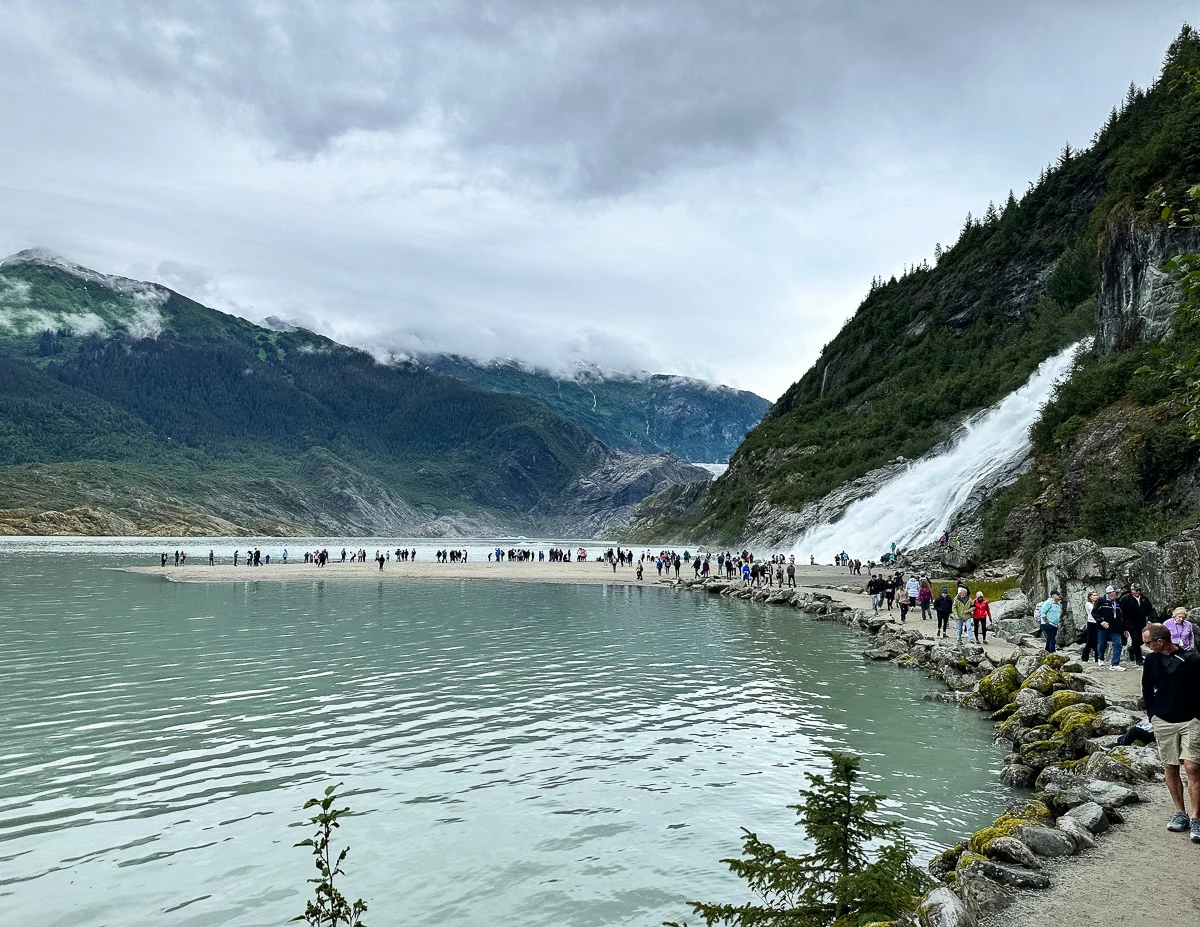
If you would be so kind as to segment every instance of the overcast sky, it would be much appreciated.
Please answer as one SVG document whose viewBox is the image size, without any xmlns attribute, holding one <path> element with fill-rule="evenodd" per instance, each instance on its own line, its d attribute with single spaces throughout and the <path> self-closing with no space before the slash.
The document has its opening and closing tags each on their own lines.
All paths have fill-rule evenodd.
<svg viewBox="0 0 1200 927">
<path fill-rule="evenodd" d="M 1171 2 L 784 2 L 449 0 L 434 2 L 72 2 L 0 0 L 0 254 L 40 245 L 101 271 L 157 280 L 208 304 L 256 320 L 275 314 L 358 345 L 514 357 L 558 368 L 583 359 L 608 367 L 684 373 L 738 385 L 773 399 L 801 375 L 860 302 L 873 275 L 890 275 L 954 239 L 965 215 L 1024 187 L 1066 142 L 1085 145 L 1132 80 L 1147 86 L 1193 4 Z"/>
</svg>

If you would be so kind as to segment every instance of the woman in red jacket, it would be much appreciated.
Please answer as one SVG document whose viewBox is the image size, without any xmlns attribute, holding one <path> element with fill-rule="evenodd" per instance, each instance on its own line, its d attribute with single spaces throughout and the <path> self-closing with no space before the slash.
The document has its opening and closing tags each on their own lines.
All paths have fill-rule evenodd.
<svg viewBox="0 0 1200 927">
<path fill-rule="evenodd" d="M 972 615 L 974 632 L 976 640 L 986 644 L 987 623 L 992 617 L 989 604 L 982 592 L 978 592 L 975 600 L 972 605 Z"/>
</svg>

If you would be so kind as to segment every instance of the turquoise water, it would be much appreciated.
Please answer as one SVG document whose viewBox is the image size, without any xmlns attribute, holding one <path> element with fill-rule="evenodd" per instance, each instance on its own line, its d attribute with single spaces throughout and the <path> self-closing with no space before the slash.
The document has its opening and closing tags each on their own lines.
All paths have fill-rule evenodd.
<svg viewBox="0 0 1200 927">
<path fill-rule="evenodd" d="M 103 569 L 147 559 L 118 545 L 69 544 L 54 552 L 10 543 L 0 549 L 0 724 L 8 736 L 0 760 L 0 892 L 7 925 L 280 924 L 301 911 L 312 864 L 295 842 L 307 835 L 301 804 L 332 782 L 342 782 L 352 810 L 338 836 L 352 847 L 344 891 L 370 901 L 373 925 L 649 925 L 688 914 L 684 899 L 737 900 L 743 892 L 717 860 L 737 852 L 742 825 L 787 847 L 799 848 L 801 835 L 787 806 L 830 746 L 862 753 L 872 782 L 926 854 L 995 817 L 1010 795 L 995 779 L 1003 757 L 990 743 L 990 726 L 976 713 L 920 699 L 934 687 L 918 673 L 863 662 L 858 641 L 841 626 L 802 620 L 790 611 L 663 589 L 441 581 L 418 584 L 338 581 L 190 585 Z"/>
</svg>

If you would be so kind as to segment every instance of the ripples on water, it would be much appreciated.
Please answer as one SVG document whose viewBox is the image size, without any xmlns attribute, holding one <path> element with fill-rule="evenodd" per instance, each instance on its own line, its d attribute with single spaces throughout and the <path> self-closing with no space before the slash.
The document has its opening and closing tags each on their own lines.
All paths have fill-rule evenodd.
<svg viewBox="0 0 1200 927">
<path fill-rule="evenodd" d="M 844 629 L 737 602 L 664 590 L 448 581 L 413 585 L 361 582 L 174 584 L 100 569 L 120 557 L 10 553 L 4 556 L 0 626 L 0 723 L 8 735 L 0 763 L 0 891 L 7 924 L 281 924 L 302 909 L 309 857 L 291 845 L 306 835 L 300 805 L 330 782 L 343 781 L 352 810 L 340 834 L 352 847 L 344 889 L 371 902 L 374 923 L 533 925 L 651 924 L 687 913 L 683 898 L 737 899 L 742 892 L 717 860 L 737 852 L 741 825 L 792 848 L 800 842 L 789 805 L 820 750 L 844 746 L 867 756 L 867 769 L 924 851 L 957 838 L 997 812 L 1007 797 L 993 774 L 1001 761 L 980 716 L 919 698 L 931 685 L 916 673 L 864 664 Z"/>
</svg>

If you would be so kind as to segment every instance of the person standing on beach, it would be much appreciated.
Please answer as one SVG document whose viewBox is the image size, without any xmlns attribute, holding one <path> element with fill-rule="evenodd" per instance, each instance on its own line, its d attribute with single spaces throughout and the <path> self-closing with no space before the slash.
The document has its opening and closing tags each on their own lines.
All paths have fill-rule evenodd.
<svg viewBox="0 0 1200 927">
<path fill-rule="evenodd" d="M 795 563 L 790 559 L 786 569 L 788 584 L 789 588 L 793 589 L 796 588 L 795 575 Z"/>
<path fill-rule="evenodd" d="M 1169 630 L 1161 624 L 1148 624 L 1141 637 L 1150 652 L 1143 663 L 1142 690 L 1146 712 L 1151 722 L 1163 764 L 1166 783 L 1176 810 L 1167 830 L 1175 832 L 1190 831 L 1190 840 L 1200 845 L 1200 710 L 1200 655 L 1193 651 L 1184 651 L 1175 645 Z M 1181 764 L 1187 776 L 1191 813 L 1189 818 L 1184 799 L 1184 790 L 1180 775 Z"/>
<path fill-rule="evenodd" d="M 1147 624 L 1158 622 L 1157 612 L 1147 596 L 1143 592 L 1140 583 L 1134 582 L 1127 593 L 1118 600 L 1126 631 L 1129 635 L 1130 656 L 1136 665 L 1143 665 L 1143 657 L 1141 649 L 1142 631 Z"/>
<path fill-rule="evenodd" d="M 1097 653 L 1098 662 L 1102 662 L 1110 644 L 1112 651 L 1110 671 L 1124 672 L 1126 668 L 1119 665 L 1126 631 L 1120 606 L 1117 600 L 1118 594 L 1114 587 L 1109 584 L 1104 598 L 1098 600 L 1093 607 L 1093 613 L 1099 626 L 1097 633 L 1098 648 Z"/>
<path fill-rule="evenodd" d="M 936 635 L 944 638 L 948 636 L 949 619 L 953 609 L 953 600 L 949 595 L 947 587 L 942 587 L 939 596 L 933 600 L 932 606 L 937 618 L 937 630 Z"/>
<path fill-rule="evenodd" d="M 208 557 L 209 565 L 214 566 L 215 561 L 214 552 L 211 548 Z"/>
<path fill-rule="evenodd" d="M 1170 633 L 1174 644 L 1181 650 L 1192 651 L 1196 649 L 1194 631 L 1188 616 L 1188 609 L 1179 607 L 1173 610 L 1172 617 L 1164 625 Z"/>
<path fill-rule="evenodd" d="M 988 623 L 992 619 L 992 615 L 989 603 L 981 590 L 977 594 L 972 606 L 972 617 L 975 639 L 977 643 L 987 644 L 987 637 Z"/>
<path fill-rule="evenodd" d="M 959 586 L 955 597 L 952 603 L 952 612 L 955 618 L 957 634 L 957 642 L 961 645 L 965 631 L 969 640 L 972 638 L 970 625 L 972 614 L 972 605 L 968 598 L 968 590 L 964 586 Z"/>
<path fill-rule="evenodd" d="M 1086 665 L 1089 660 L 1089 656 L 1093 657 L 1098 667 L 1100 663 L 1097 638 L 1099 627 L 1094 612 L 1095 604 L 1099 594 L 1093 590 L 1088 592 L 1085 607 L 1086 614 L 1085 635 L 1085 642 L 1081 657 L 1081 661 Z"/>
<path fill-rule="evenodd" d="M 1055 653 L 1057 634 L 1062 614 L 1061 597 L 1059 589 L 1052 589 L 1050 597 L 1040 606 L 1041 626 L 1045 639 L 1045 649 L 1047 653 Z"/>
</svg>

